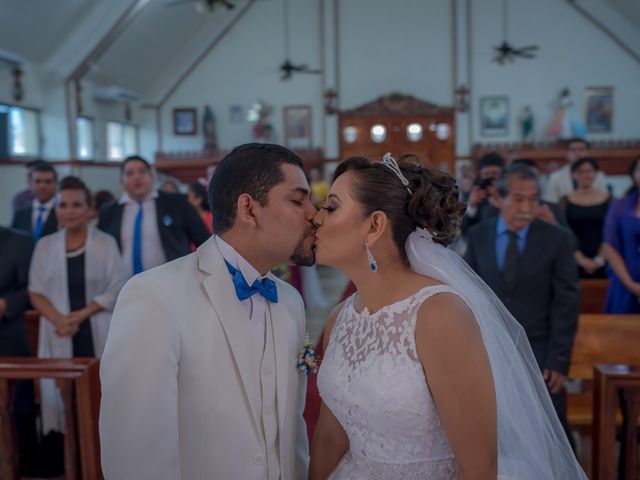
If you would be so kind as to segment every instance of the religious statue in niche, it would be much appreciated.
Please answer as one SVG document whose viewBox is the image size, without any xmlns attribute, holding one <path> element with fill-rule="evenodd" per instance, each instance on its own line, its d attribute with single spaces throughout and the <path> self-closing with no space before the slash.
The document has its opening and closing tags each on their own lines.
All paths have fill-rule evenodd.
<svg viewBox="0 0 640 480">
<path fill-rule="evenodd" d="M 203 150 L 207 153 L 214 153 L 218 151 L 218 144 L 216 130 L 216 121 L 215 116 L 212 110 L 209 106 L 205 106 L 202 122 L 203 127 L 204 141 L 204 146 Z"/>
<path fill-rule="evenodd" d="M 255 142 L 272 142 L 274 139 L 274 133 L 270 118 L 269 118 L 273 111 L 273 107 L 272 107 L 261 100 L 251 106 L 248 112 L 247 118 L 249 122 L 253 124 L 253 134 Z"/>
<path fill-rule="evenodd" d="M 573 101 L 571 97 L 569 88 L 565 87 L 561 92 L 557 104 L 557 110 L 547 130 L 547 134 L 553 138 L 565 140 L 574 137 L 579 137 L 584 138 L 587 133 L 586 127 L 580 116 L 577 112 Z"/>
<path fill-rule="evenodd" d="M 534 139 L 534 126 L 535 126 L 533 114 L 531 110 L 530 106 L 526 105 L 523 109 L 519 117 L 521 140 L 524 143 L 532 143 Z"/>
</svg>

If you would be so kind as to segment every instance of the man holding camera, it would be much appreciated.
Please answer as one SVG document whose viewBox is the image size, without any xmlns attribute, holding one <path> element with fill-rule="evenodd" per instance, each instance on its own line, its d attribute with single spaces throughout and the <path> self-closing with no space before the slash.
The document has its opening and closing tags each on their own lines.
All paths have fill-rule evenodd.
<svg viewBox="0 0 640 480">
<path fill-rule="evenodd" d="M 484 209 L 490 206 L 499 207 L 498 203 L 498 198 L 495 188 L 495 181 L 502 175 L 505 165 L 503 157 L 496 153 L 489 153 L 480 158 L 478 162 L 478 176 L 470 193 L 467 209 L 461 226 L 463 234 L 472 226 L 482 220 L 483 216 L 482 214 Z"/>
</svg>

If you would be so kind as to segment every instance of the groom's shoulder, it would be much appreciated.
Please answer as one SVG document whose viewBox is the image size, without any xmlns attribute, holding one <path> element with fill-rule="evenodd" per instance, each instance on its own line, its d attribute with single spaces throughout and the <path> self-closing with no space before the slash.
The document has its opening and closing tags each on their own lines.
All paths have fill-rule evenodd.
<svg viewBox="0 0 640 480">
<path fill-rule="evenodd" d="M 131 280 L 136 279 L 139 283 L 144 283 L 148 282 L 153 283 L 164 289 L 175 290 L 176 286 L 181 286 L 190 278 L 196 278 L 197 266 L 195 255 L 192 253 L 135 275 Z"/>
</svg>

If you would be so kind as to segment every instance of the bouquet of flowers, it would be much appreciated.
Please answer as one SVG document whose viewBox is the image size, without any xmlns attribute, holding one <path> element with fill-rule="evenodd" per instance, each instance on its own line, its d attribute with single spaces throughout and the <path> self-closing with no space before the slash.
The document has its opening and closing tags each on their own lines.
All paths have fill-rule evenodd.
<svg viewBox="0 0 640 480">
<path fill-rule="evenodd" d="M 308 332 L 305 336 L 304 343 L 301 351 L 299 352 L 297 360 L 296 367 L 301 374 L 309 375 L 312 373 L 317 373 L 319 365 L 319 356 L 315 348 L 315 345 L 311 342 Z"/>
</svg>

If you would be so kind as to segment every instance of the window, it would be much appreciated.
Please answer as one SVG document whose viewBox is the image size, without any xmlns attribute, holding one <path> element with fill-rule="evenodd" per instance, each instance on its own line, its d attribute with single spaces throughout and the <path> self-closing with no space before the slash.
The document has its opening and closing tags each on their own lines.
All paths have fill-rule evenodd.
<svg viewBox="0 0 640 480">
<path fill-rule="evenodd" d="M 94 121 L 85 117 L 78 117 L 76 121 L 77 145 L 77 150 L 76 154 L 78 159 L 86 160 L 95 158 L 94 143 Z"/>
<path fill-rule="evenodd" d="M 107 159 L 111 161 L 119 161 L 138 152 L 137 129 L 134 125 L 127 124 L 120 122 L 107 122 Z"/>
<path fill-rule="evenodd" d="M 8 156 L 17 157 L 35 157 L 40 155 L 40 136 L 39 113 L 35 110 L 12 106 L 0 105 L 0 135 L 2 135 L 2 140 L 0 140 L 0 150 Z"/>
</svg>

